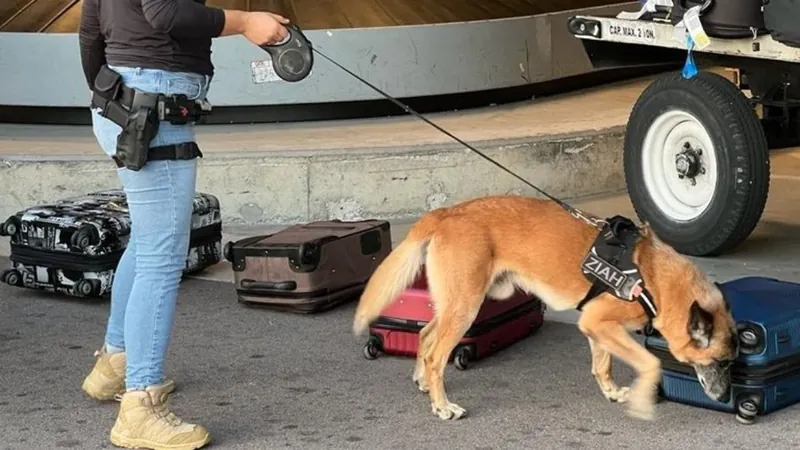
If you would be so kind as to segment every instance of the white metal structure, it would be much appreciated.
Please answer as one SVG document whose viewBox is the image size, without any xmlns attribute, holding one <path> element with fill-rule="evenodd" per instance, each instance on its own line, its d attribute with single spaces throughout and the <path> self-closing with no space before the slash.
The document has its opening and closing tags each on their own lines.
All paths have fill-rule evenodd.
<svg viewBox="0 0 800 450">
<path fill-rule="evenodd" d="M 587 25 L 585 34 L 572 32 L 577 39 L 595 40 L 625 44 L 637 44 L 649 46 L 683 50 L 687 50 L 687 44 L 685 30 L 682 26 L 675 26 L 668 22 L 635 20 L 595 16 L 585 16 L 579 15 L 573 17 L 570 21 L 592 24 L 598 24 L 598 32 L 592 33 Z M 703 53 L 772 60 L 786 62 L 800 63 L 800 49 L 787 46 L 772 39 L 771 35 L 763 34 L 753 38 L 725 39 L 710 37 L 710 45 L 702 49 L 692 49 L 697 53 Z"/>
</svg>

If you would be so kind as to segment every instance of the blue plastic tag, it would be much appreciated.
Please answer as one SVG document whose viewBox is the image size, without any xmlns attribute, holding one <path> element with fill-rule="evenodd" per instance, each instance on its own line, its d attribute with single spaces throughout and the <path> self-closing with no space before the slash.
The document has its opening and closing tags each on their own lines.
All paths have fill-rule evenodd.
<svg viewBox="0 0 800 450">
<path fill-rule="evenodd" d="M 686 35 L 687 43 L 687 57 L 683 68 L 682 73 L 683 78 L 688 79 L 692 78 L 698 74 L 698 70 L 693 57 L 692 51 L 694 47 L 694 42 L 690 35 Z"/>
</svg>

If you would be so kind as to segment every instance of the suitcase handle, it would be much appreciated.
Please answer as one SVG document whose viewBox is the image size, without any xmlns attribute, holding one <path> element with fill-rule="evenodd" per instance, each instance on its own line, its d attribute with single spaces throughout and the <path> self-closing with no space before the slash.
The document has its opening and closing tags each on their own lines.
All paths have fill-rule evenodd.
<svg viewBox="0 0 800 450">
<path fill-rule="evenodd" d="M 356 229 L 356 227 L 348 224 L 334 224 L 330 223 L 316 224 L 311 224 L 303 225 L 303 229 L 328 229 L 345 230 L 349 230 Z"/>
<path fill-rule="evenodd" d="M 240 284 L 242 289 L 262 289 L 273 290 L 292 291 L 296 289 L 297 285 L 296 281 L 291 280 L 289 281 L 257 281 L 250 279 L 243 279 Z"/>
</svg>

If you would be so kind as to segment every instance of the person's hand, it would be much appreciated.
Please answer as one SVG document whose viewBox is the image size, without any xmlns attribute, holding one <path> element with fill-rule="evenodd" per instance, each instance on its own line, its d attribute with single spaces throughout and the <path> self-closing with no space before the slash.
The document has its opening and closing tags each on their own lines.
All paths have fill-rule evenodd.
<svg viewBox="0 0 800 450">
<path fill-rule="evenodd" d="M 270 45 L 280 42 L 288 36 L 288 32 L 284 25 L 289 24 L 290 21 L 286 18 L 274 13 L 266 12 L 249 12 L 246 18 L 244 31 L 243 35 L 250 41 L 257 45 Z"/>
</svg>

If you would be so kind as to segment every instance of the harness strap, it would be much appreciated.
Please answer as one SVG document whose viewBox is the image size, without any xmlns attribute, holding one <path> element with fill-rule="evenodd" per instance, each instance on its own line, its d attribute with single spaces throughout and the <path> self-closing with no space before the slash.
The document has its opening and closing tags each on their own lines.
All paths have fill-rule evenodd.
<svg viewBox="0 0 800 450">
<path fill-rule="evenodd" d="M 652 295 L 647 289 L 637 267 L 633 261 L 633 251 L 639 235 L 638 227 L 628 219 L 620 216 L 616 216 L 605 221 L 605 226 L 600 231 L 582 265 L 583 273 L 592 283 L 586 295 L 576 306 L 576 310 L 581 311 L 588 302 L 603 293 L 607 292 L 624 301 L 637 301 L 651 320 L 657 316 L 657 310 Z"/>
<path fill-rule="evenodd" d="M 656 319 L 657 311 L 652 294 L 645 288 L 634 297 L 643 308 L 650 320 Z M 597 297 L 601 294 L 608 291 L 608 289 L 606 285 L 600 281 L 594 281 L 584 298 L 580 301 L 576 307 L 576 311 L 582 311 L 582 308 L 590 301 Z"/>
<path fill-rule="evenodd" d="M 652 299 L 652 294 L 647 289 L 643 289 L 641 293 L 634 297 L 643 308 L 651 321 L 656 318 L 657 311 Z M 594 282 L 592 285 L 586 295 L 577 306 L 575 310 L 582 311 L 584 305 L 601 294 L 607 291 L 606 287 L 600 282 Z"/>
<path fill-rule="evenodd" d="M 576 311 L 582 311 L 583 307 L 591 300 L 595 298 L 606 291 L 606 286 L 602 283 L 598 281 L 593 282 L 584 298 L 580 301 L 576 307 Z"/>
<path fill-rule="evenodd" d="M 652 294 L 645 288 L 635 297 L 640 304 L 641 304 L 649 318 L 651 320 L 655 319 L 657 312 L 653 298 Z"/>
<path fill-rule="evenodd" d="M 202 158 L 204 156 L 196 142 L 188 142 L 186 143 L 174 144 L 170 145 L 151 147 L 148 152 L 148 161 L 159 160 L 190 160 L 198 157 Z M 124 167 L 124 164 L 115 156 L 111 156 L 118 168 Z"/>
</svg>

